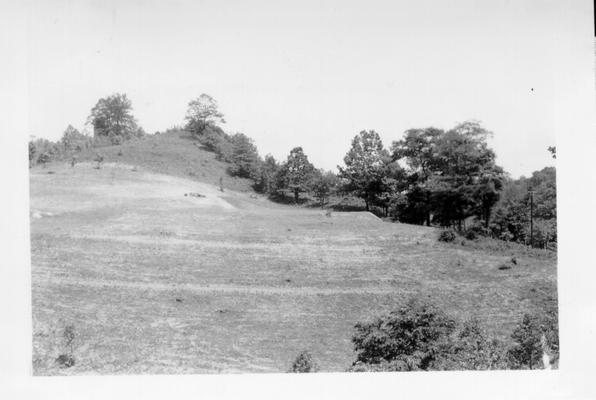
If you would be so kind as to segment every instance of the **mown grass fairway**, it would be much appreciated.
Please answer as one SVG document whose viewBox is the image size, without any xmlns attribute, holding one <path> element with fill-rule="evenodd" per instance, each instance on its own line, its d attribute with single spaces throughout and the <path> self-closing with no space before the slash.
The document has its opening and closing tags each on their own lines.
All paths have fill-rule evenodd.
<svg viewBox="0 0 596 400">
<path fill-rule="evenodd" d="M 31 230 L 33 322 L 33 365 L 35 374 L 132 373 L 284 372 L 300 350 L 309 350 L 324 371 L 344 371 L 354 359 L 351 340 L 354 324 L 391 310 L 411 295 L 430 296 L 449 313 L 460 320 L 476 314 L 493 335 L 506 339 L 522 313 L 549 301 L 556 301 L 556 261 L 553 255 L 540 252 L 527 253 L 521 250 L 484 250 L 471 243 L 442 244 L 436 241 L 437 229 L 381 221 L 368 213 L 334 213 L 329 217 L 321 210 L 282 206 L 243 193 L 218 191 L 216 186 L 142 170 L 134 171 L 130 165 L 110 164 L 95 170 L 89 162 L 74 166 L 58 165 L 31 169 Z M 54 360 L 63 352 L 62 331 L 67 324 L 75 325 L 75 367 L 60 369 Z M 497 269 L 515 254 L 518 262 L 510 270 Z M 183 196 L 194 191 L 207 197 Z"/>
</svg>

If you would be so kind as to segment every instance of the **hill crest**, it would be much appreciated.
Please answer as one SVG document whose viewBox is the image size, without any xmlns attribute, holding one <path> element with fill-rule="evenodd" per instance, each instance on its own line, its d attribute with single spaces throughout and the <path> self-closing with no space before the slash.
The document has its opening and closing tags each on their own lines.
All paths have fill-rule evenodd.
<svg viewBox="0 0 596 400">
<path fill-rule="evenodd" d="M 121 144 L 87 148 L 75 154 L 79 162 L 92 162 L 97 153 L 104 157 L 104 163 L 114 163 L 127 164 L 145 169 L 152 172 L 186 178 L 199 182 L 219 186 L 221 177 L 224 189 L 228 189 L 240 192 L 253 192 L 252 186 L 253 182 L 249 179 L 231 176 L 227 171 L 231 164 L 216 159 L 216 154 L 205 149 L 188 132 L 181 130 L 171 130 L 164 133 L 144 136 L 140 138 L 127 141 Z"/>
</svg>

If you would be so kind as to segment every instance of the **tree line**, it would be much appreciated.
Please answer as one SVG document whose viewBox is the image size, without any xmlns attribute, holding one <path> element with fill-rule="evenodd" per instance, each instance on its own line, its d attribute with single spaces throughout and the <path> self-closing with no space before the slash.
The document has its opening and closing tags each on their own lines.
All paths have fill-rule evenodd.
<svg viewBox="0 0 596 400">
<path fill-rule="evenodd" d="M 373 130 L 364 130 L 354 137 L 338 173 L 317 169 L 309 160 L 302 147 L 294 147 L 281 163 L 270 155 L 261 158 L 252 140 L 244 134 L 227 135 L 217 124 L 224 121 L 214 99 L 207 95 L 203 95 L 189 104 L 186 128 L 208 149 L 217 153 L 221 159 L 231 163 L 230 174 L 254 179 L 256 190 L 278 199 L 289 195 L 297 203 L 305 197 L 312 198 L 322 206 L 333 196 L 350 196 L 361 200 L 364 208 L 405 223 L 432 225 L 451 227 L 459 231 L 491 236 L 499 239 L 547 247 L 556 244 L 556 176 L 554 166 L 534 172 L 531 178 L 512 179 L 496 162 L 496 155 L 486 141 L 494 134 L 475 121 L 465 121 L 448 130 L 431 127 L 407 130 L 402 139 L 393 142 L 389 148 L 385 147 L 378 133 Z M 531 191 L 536 213 L 529 215 Z M 530 218 L 534 229 L 530 239 Z M 555 147 L 549 147 L 549 151 L 555 156 Z"/>
<path fill-rule="evenodd" d="M 215 100 L 205 93 L 189 102 L 184 127 L 205 149 L 216 153 L 217 158 L 230 164 L 228 171 L 230 175 L 251 179 L 255 190 L 275 200 L 299 202 L 313 200 L 320 206 L 333 206 L 329 199 L 343 197 L 358 199 L 364 209 L 401 222 L 449 227 L 462 232 L 472 231 L 505 240 L 548 247 L 556 243 L 556 174 L 553 166 L 533 173 L 532 177 L 513 180 L 496 162 L 496 156 L 487 141 L 493 134 L 476 121 L 466 121 L 446 130 L 431 127 L 410 129 L 387 148 L 375 130 L 363 130 L 352 139 L 351 145 L 336 173 L 316 168 L 300 146 L 292 148 L 285 160 L 277 160 L 271 155 L 261 157 L 253 140 L 243 133 L 228 134 L 220 127 L 226 121 Z M 59 142 L 55 143 L 42 139 L 29 143 L 29 162 L 44 164 L 58 154 L 104 145 L 116 144 L 146 135 L 132 114 L 132 104 L 125 94 L 117 94 L 99 100 L 90 113 L 87 123 L 93 127 L 93 137 L 82 134 L 70 125 Z M 528 209 L 535 205 L 535 213 L 530 216 Z M 550 151 L 555 158 L 555 147 L 550 147 Z M 529 224 L 533 227 L 530 240 Z"/>
</svg>

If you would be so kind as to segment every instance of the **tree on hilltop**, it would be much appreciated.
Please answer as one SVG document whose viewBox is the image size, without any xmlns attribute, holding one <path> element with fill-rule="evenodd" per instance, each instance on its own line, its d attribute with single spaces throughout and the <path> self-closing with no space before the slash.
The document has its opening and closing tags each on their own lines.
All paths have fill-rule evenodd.
<svg viewBox="0 0 596 400">
<path fill-rule="evenodd" d="M 89 144 L 90 137 L 82 133 L 71 125 L 69 125 L 64 132 L 60 142 L 62 144 L 64 151 L 70 151 L 75 150 L 79 151 Z"/>
<path fill-rule="evenodd" d="M 203 93 L 197 98 L 190 101 L 188 107 L 185 119 L 187 120 L 186 129 L 194 135 L 199 136 L 203 134 L 207 126 L 217 126 L 218 123 L 225 123 L 224 115 L 219 111 L 217 101 L 210 96 Z"/>
<path fill-rule="evenodd" d="M 126 94 L 115 93 L 115 94 L 100 99 L 92 109 L 87 121 L 93 126 L 95 137 L 108 137 L 113 144 L 117 144 L 136 136 L 140 136 L 144 134 L 143 130 L 138 126 L 132 112 L 132 104 Z"/>
</svg>

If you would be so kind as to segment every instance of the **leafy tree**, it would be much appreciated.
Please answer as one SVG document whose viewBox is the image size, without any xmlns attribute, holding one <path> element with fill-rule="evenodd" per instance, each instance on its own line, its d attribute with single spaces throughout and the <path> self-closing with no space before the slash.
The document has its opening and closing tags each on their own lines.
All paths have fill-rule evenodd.
<svg viewBox="0 0 596 400">
<path fill-rule="evenodd" d="M 248 178 L 257 179 L 258 175 L 259 157 L 257 149 L 252 140 L 242 133 L 238 133 L 230 137 L 231 149 L 231 161 L 233 165 L 229 168 L 232 175 Z"/>
<path fill-rule="evenodd" d="M 259 162 L 258 177 L 255 183 L 255 188 L 258 192 L 272 194 L 277 191 L 276 182 L 276 176 L 281 168 L 279 164 L 271 154 L 267 154 L 263 160 Z"/>
<path fill-rule="evenodd" d="M 358 323 L 355 327 L 356 331 L 352 338 L 357 357 L 356 363 L 374 364 L 391 363 L 390 370 L 424 370 L 435 369 L 438 364 L 440 355 L 449 350 L 450 342 L 450 337 L 456 326 L 455 322 L 433 304 L 415 299 L 408 300 L 406 305 L 393 312 L 370 323 Z"/>
<path fill-rule="evenodd" d="M 530 187 L 534 192 L 534 203 L 535 201 L 534 217 L 547 220 L 552 219 L 556 219 L 556 171 L 555 167 L 546 167 L 541 170 L 533 172 L 529 182 Z"/>
<path fill-rule="evenodd" d="M 302 147 L 295 147 L 290 153 L 286 161 L 281 167 L 277 177 L 278 184 L 280 188 L 288 188 L 294 195 L 294 199 L 297 203 L 300 193 L 309 191 L 315 169 L 313 165 L 309 162 L 308 158 L 304 153 Z"/>
<path fill-rule="evenodd" d="M 320 170 L 315 172 L 314 177 L 312 183 L 312 191 L 315 197 L 319 202 L 320 206 L 323 207 L 325 203 L 336 186 L 337 184 L 337 178 L 335 174 L 330 171 L 326 171 Z"/>
<path fill-rule="evenodd" d="M 206 126 L 203 131 L 198 137 L 199 142 L 208 150 L 216 153 L 218 159 L 225 162 L 231 162 L 233 149 L 230 135 L 226 134 L 222 129 L 216 126 Z"/>
<path fill-rule="evenodd" d="M 469 216 L 476 215 L 485 220 L 485 225 L 488 226 L 491 210 L 498 200 L 503 178 L 503 170 L 495 164 L 495 154 L 488 146 L 486 140 L 492 133 L 481 127 L 479 123 L 474 121 L 467 121 L 459 125 L 437 138 L 435 162 L 434 166 L 439 173 L 435 176 L 436 184 L 433 193 L 435 204 L 441 206 L 439 217 L 443 224 L 457 223 L 461 227 L 461 222 Z"/>
<path fill-rule="evenodd" d="M 35 146 L 35 152 L 38 154 L 46 153 L 47 157 L 46 163 L 51 159 L 57 158 L 61 155 L 62 149 L 58 144 L 46 139 L 40 138 L 33 141 L 33 145 Z M 37 162 L 39 163 L 40 161 L 38 158 Z"/>
<path fill-rule="evenodd" d="M 442 130 L 432 127 L 421 129 L 411 129 L 405 132 L 404 139 L 393 142 L 391 150 L 393 160 L 404 160 L 408 168 L 408 178 L 409 188 L 408 192 L 413 194 L 408 197 L 407 206 L 403 207 L 400 214 L 404 220 L 408 222 L 419 221 L 421 216 L 424 216 L 423 220 L 429 227 L 431 223 L 431 189 L 430 180 L 437 169 L 435 165 L 437 163 L 436 156 L 436 140 L 445 133 Z"/>
<path fill-rule="evenodd" d="M 224 115 L 219 111 L 217 101 L 207 94 L 201 94 L 199 97 L 189 102 L 185 120 L 186 118 L 186 129 L 194 135 L 199 136 L 203 134 L 207 126 L 217 126 L 218 123 L 225 123 Z"/>
<path fill-rule="evenodd" d="M 338 166 L 339 172 L 339 177 L 344 181 L 343 190 L 363 199 L 365 202 L 367 212 L 369 210 L 369 206 L 378 200 L 378 195 L 384 192 L 385 184 L 384 180 L 386 169 L 386 165 L 391 161 L 388 153 L 383 147 L 379 134 L 373 130 L 368 131 L 364 130 L 354 137 L 350 149 L 344 158 L 345 168 Z"/>
<path fill-rule="evenodd" d="M 375 205 L 382 208 L 385 216 L 389 216 L 389 209 L 392 208 L 394 213 L 398 206 L 403 200 L 403 193 L 407 188 L 407 175 L 404 169 L 395 161 L 393 161 L 388 157 L 384 159 L 384 163 L 381 181 L 380 190 L 376 195 L 374 201 Z"/>
<path fill-rule="evenodd" d="M 412 185 L 406 193 L 397 195 L 394 203 L 395 215 L 401 222 L 421 225 L 425 223 L 430 224 L 430 205 L 427 201 L 430 192 L 417 185 Z"/>
<path fill-rule="evenodd" d="M 496 208 L 494 215 L 491 230 L 498 239 L 523 243 L 526 241 L 526 236 L 529 224 L 529 219 L 528 206 L 525 199 L 508 199 Z"/>
<path fill-rule="evenodd" d="M 556 206 L 556 171 L 554 167 L 546 167 L 539 171 L 535 171 L 530 178 L 522 177 L 516 180 L 506 179 L 501 199 L 496 205 L 492 223 L 489 228 L 495 236 L 502 239 L 523 243 L 530 243 L 530 198 L 529 191 L 533 190 L 534 210 L 534 246 L 548 248 L 556 244 L 557 239 Z"/>
<path fill-rule="evenodd" d="M 488 146 L 486 140 L 492 134 L 475 121 L 467 121 L 446 132 L 435 128 L 413 129 L 406 132 L 404 139 L 393 143 L 392 154 L 394 160 L 406 162 L 408 187 L 405 198 L 408 202 L 399 204 L 402 213 L 399 217 L 403 220 L 420 220 L 420 215 L 424 213 L 426 225 L 430 225 L 432 214 L 434 222 L 447 226 L 457 225 L 461 231 L 462 221 L 469 217 L 475 215 L 483 221 L 488 228 L 493 208 L 499 199 L 504 173 L 502 169 L 495 164 L 495 154 Z"/>
<path fill-rule="evenodd" d="M 80 150 L 87 145 L 89 141 L 89 137 L 83 134 L 71 125 L 69 125 L 64 132 L 60 142 L 63 147 L 64 151 Z"/>
<path fill-rule="evenodd" d="M 93 125 L 95 137 L 107 137 L 112 143 L 117 144 L 123 141 L 143 134 L 142 129 L 138 127 L 135 119 L 132 114 L 132 104 L 125 94 L 116 93 L 110 96 L 100 99 L 92 109 L 87 122 Z"/>
</svg>

